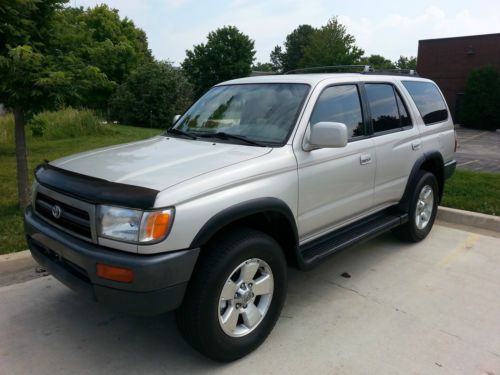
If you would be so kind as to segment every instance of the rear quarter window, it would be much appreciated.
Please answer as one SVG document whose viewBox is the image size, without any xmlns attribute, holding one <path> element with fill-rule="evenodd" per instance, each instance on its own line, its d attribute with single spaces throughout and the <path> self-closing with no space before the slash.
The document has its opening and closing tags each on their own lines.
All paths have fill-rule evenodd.
<svg viewBox="0 0 500 375">
<path fill-rule="evenodd" d="M 420 113 L 423 120 L 426 125 L 446 121 L 448 118 L 448 113 L 445 102 L 436 85 L 430 82 L 416 81 L 401 81 L 409 93 L 416 105 Z"/>
</svg>

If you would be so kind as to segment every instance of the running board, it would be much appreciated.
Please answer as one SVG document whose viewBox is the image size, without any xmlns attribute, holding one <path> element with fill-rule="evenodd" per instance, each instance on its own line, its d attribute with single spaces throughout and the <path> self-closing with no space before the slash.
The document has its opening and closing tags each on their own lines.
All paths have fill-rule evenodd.
<svg viewBox="0 0 500 375">
<path fill-rule="evenodd" d="M 323 261 L 327 257 L 339 251 L 358 243 L 375 237 L 408 221 L 408 214 L 395 213 L 387 210 L 380 213 L 375 214 L 314 240 L 298 247 L 298 257 L 301 269 L 309 269 Z"/>
</svg>

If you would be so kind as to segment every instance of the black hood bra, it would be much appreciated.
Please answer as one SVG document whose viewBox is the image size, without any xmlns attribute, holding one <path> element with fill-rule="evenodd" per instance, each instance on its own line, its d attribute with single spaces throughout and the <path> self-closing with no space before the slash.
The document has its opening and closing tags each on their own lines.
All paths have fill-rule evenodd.
<svg viewBox="0 0 500 375">
<path fill-rule="evenodd" d="M 47 161 L 35 168 L 35 179 L 43 186 L 63 194 L 69 195 L 78 199 L 95 204 L 108 204 L 141 209 L 152 209 L 159 191 L 153 189 L 131 185 L 111 182 L 106 180 L 85 175 L 59 168 L 51 165 Z"/>
</svg>

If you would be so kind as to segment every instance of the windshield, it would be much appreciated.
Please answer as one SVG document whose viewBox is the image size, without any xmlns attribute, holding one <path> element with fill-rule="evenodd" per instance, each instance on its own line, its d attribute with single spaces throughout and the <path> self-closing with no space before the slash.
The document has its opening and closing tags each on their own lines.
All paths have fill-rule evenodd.
<svg viewBox="0 0 500 375">
<path fill-rule="evenodd" d="M 178 122 L 174 128 L 194 135 L 205 137 L 222 133 L 242 137 L 249 140 L 273 144 L 284 144 L 293 128 L 309 88 L 307 84 L 283 84 L 249 84 L 220 86 L 212 88 L 187 111 Z"/>
</svg>

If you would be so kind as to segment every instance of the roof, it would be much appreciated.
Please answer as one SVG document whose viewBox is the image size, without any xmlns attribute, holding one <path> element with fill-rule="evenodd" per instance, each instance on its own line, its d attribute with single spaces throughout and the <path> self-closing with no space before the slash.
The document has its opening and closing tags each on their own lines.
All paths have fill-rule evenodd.
<svg viewBox="0 0 500 375">
<path fill-rule="evenodd" d="M 447 37 L 441 38 L 425 39 L 419 40 L 419 44 L 421 42 L 436 42 L 450 40 L 464 39 L 477 38 L 498 38 L 500 37 L 500 33 L 493 33 L 491 34 L 487 34 L 469 35 L 465 36 Z"/>
<path fill-rule="evenodd" d="M 254 76 L 231 80 L 219 83 L 218 85 L 237 84 L 264 83 L 301 83 L 313 86 L 324 80 L 329 79 L 339 78 L 339 81 L 375 81 L 392 81 L 396 79 L 406 79 L 425 80 L 420 77 L 410 76 L 399 76 L 379 74 L 344 73 L 313 73 L 311 74 L 288 74 L 276 75 Z"/>
</svg>

